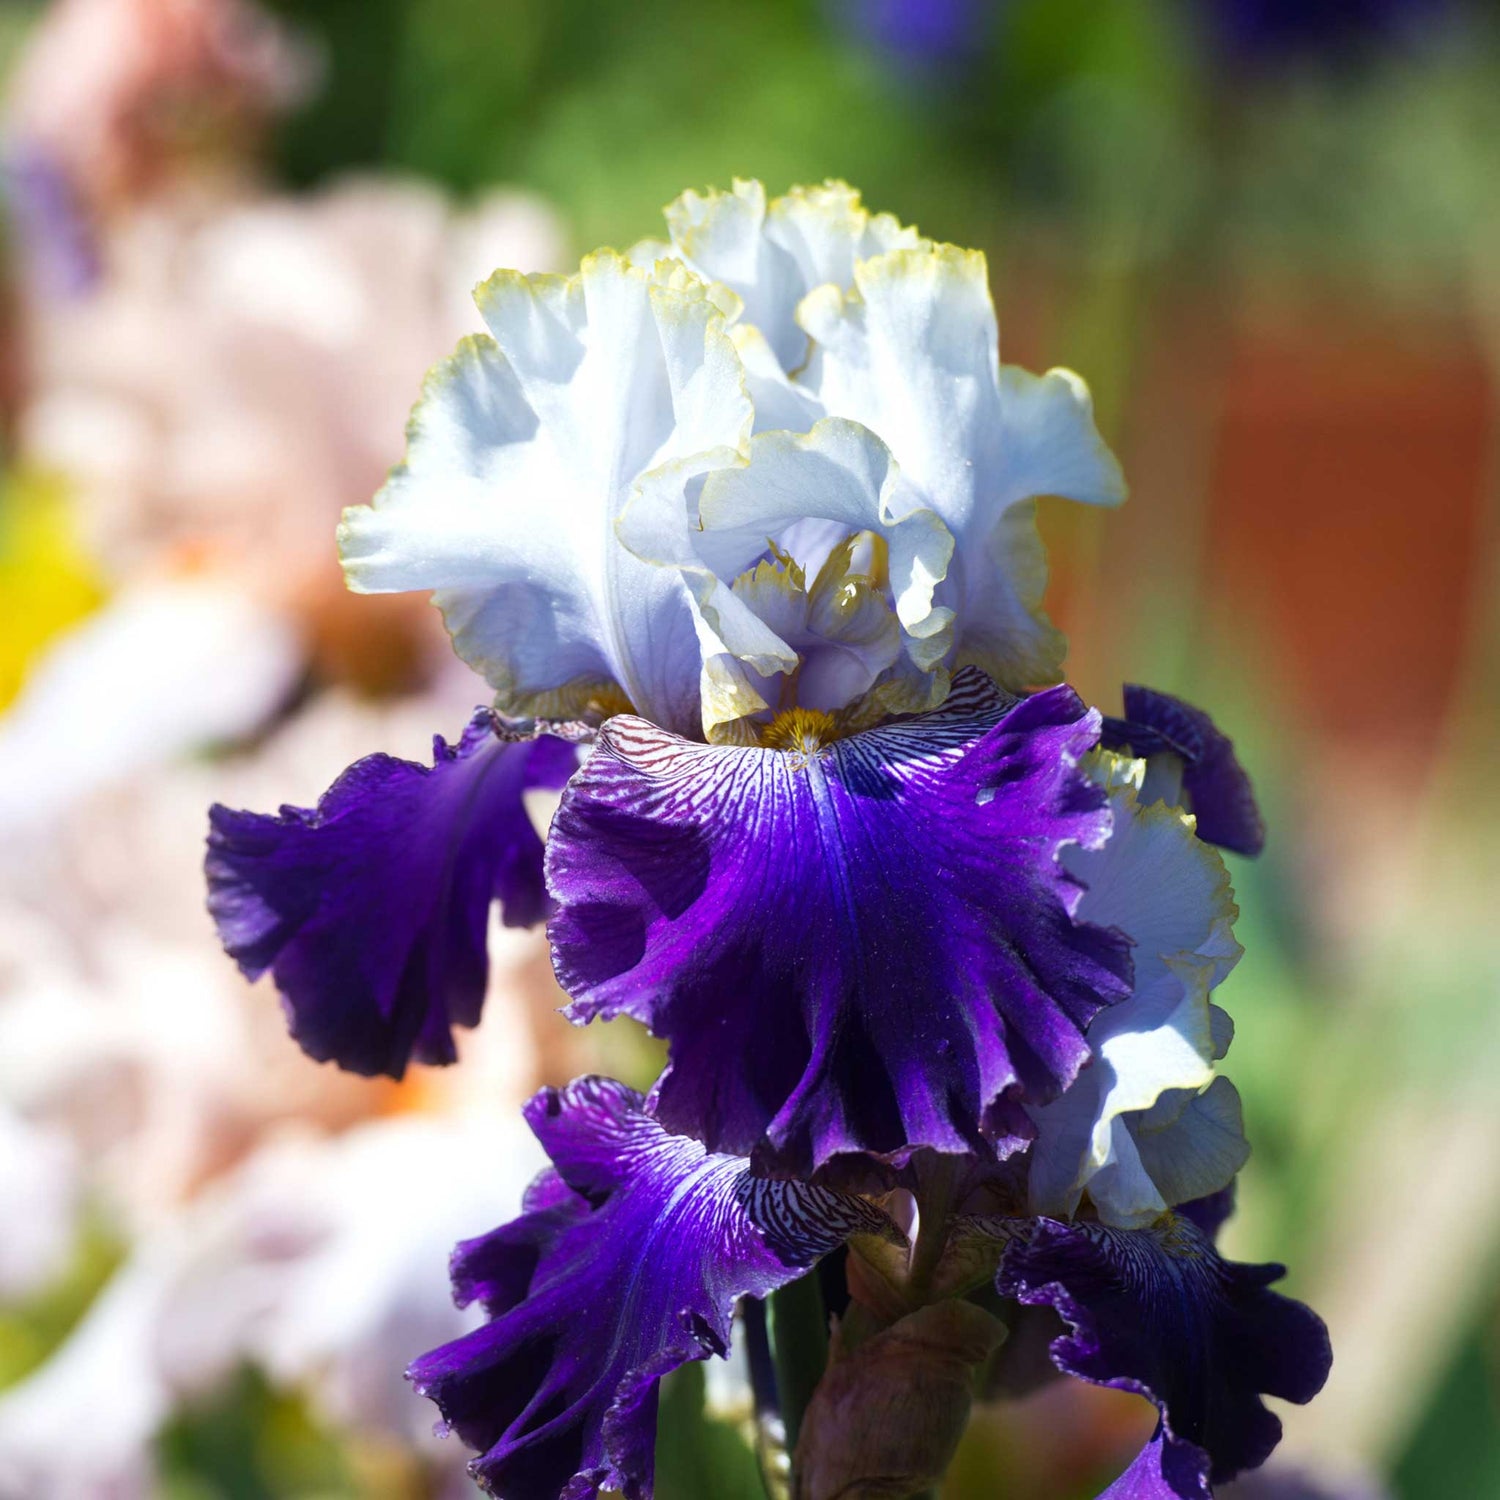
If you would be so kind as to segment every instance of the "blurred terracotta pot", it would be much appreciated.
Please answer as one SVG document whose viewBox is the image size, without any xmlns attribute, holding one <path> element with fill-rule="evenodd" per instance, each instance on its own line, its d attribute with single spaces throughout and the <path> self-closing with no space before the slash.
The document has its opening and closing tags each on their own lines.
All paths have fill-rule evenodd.
<svg viewBox="0 0 1500 1500">
<path fill-rule="evenodd" d="M 1202 585 L 1205 599 L 1232 613 L 1236 637 L 1251 642 L 1284 686 L 1300 722 L 1316 736 L 1429 758 L 1459 678 L 1482 580 L 1483 500 L 1493 404 L 1486 367 L 1461 330 L 1365 309 L 1289 306 L 1238 325 L 1227 358 Z"/>
</svg>

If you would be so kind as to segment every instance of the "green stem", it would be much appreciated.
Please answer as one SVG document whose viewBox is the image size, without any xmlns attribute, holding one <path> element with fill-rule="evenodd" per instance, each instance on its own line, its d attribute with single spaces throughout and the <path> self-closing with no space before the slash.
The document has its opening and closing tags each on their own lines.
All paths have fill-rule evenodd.
<svg viewBox="0 0 1500 1500">
<path fill-rule="evenodd" d="M 805 1411 L 826 1368 L 829 1341 L 827 1315 L 816 1274 L 809 1274 L 773 1293 L 768 1301 L 770 1328 L 787 1452 L 794 1452 Z"/>
<path fill-rule="evenodd" d="M 788 1500 L 790 1460 L 787 1451 L 775 1365 L 770 1342 L 767 1308 L 763 1299 L 747 1298 L 742 1309 L 743 1333 L 751 1380 L 755 1414 L 755 1449 L 759 1473 L 766 1500 Z"/>
<path fill-rule="evenodd" d="M 913 1247 L 907 1275 L 907 1288 L 914 1307 L 923 1305 L 932 1287 L 932 1283 L 948 1241 L 951 1215 L 958 1186 L 964 1169 L 958 1159 L 940 1156 L 917 1190 L 918 1218 L 917 1238 Z"/>
</svg>

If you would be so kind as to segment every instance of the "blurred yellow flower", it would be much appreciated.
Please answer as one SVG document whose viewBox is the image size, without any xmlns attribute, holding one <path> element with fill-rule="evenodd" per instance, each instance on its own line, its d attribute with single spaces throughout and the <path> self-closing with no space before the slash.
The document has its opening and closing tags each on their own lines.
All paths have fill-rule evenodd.
<svg viewBox="0 0 1500 1500">
<path fill-rule="evenodd" d="M 79 543 L 74 522 L 72 499 L 65 481 L 57 474 L 24 468 L 5 475 L 0 484 L 0 597 L 7 626 L 0 634 L 0 709 L 5 709 L 18 694 L 31 661 L 55 635 L 90 612 L 102 601 L 105 591 L 98 568 Z"/>
</svg>

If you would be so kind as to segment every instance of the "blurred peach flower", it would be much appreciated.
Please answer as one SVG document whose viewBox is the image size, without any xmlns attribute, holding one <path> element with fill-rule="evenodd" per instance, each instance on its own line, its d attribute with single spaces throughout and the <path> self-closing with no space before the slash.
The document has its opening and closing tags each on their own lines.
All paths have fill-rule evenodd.
<svg viewBox="0 0 1500 1500">
<path fill-rule="evenodd" d="M 249 157 L 270 119 L 308 95 L 319 73 L 314 53 L 251 0 L 56 0 L 33 32 L 13 75 L 3 125 L 16 209 L 37 253 L 65 251 L 69 213 L 82 236 L 95 232 L 111 214 L 156 188 L 185 166 L 200 173 L 208 162 L 232 163 Z"/>
<path fill-rule="evenodd" d="M 431 611 L 412 599 L 350 601 L 342 586 L 331 538 L 341 509 L 368 499 L 401 455 L 404 416 L 429 365 L 460 336 L 480 326 L 465 290 L 499 264 L 544 270 L 558 261 L 563 237 L 552 211 L 533 197 L 499 192 L 464 212 L 422 183 L 372 179 L 352 180 L 304 197 L 265 197 L 227 208 L 178 192 L 138 207 L 109 234 L 105 275 L 88 293 L 69 300 L 34 300 L 27 330 L 31 395 L 20 417 L 20 449 L 35 467 L 65 475 L 76 488 L 80 526 L 92 550 L 118 578 L 164 562 L 232 574 L 266 603 L 291 614 L 326 673 L 378 689 L 408 685 L 423 674 Z"/>
<path fill-rule="evenodd" d="M 462 687 L 447 687 L 439 694 L 380 707 L 334 692 L 315 698 L 250 753 L 142 767 L 53 805 L 44 827 L 0 813 L 0 1101 L 34 1129 L 60 1130 L 87 1163 L 89 1189 L 133 1236 L 159 1223 L 278 1124 L 297 1119 L 337 1130 L 364 1116 L 413 1104 L 445 1114 L 475 1099 L 521 1101 L 541 1080 L 543 1061 L 531 1041 L 533 1016 L 560 1004 L 541 935 L 502 931 L 493 943 L 491 1006 L 509 1019 L 466 1038 L 465 1067 L 422 1075 L 401 1088 L 314 1065 L 291 1045 L 270 983 L 252 987 L 222 960 L 201 897 L 204 806 L 214 800 L 264 802 L 275 790 L 310 802 L 356 748 L 383 740 L 414 760 L 426 756 L 433 715 L 461 724 L 474 706 Z M 0 761 L 7 722 L 0 718 Z"/>
</svg>

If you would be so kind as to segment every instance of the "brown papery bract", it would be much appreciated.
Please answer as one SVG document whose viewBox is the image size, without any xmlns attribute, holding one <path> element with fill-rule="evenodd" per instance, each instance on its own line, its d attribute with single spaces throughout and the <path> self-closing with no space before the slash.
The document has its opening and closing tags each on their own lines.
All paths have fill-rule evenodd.
<svg viewBox="0 0 1500 1500">
<path fill-rule="evenodd" d="M 1005 1326 L 980 1307 L 951 1299 L 924 1307 L 856 1345 L 851 1321 L 835 1331 L 829 1367 L 808 1408 L 795 1456 L 793 1500 L 890 1500 L 917 1495 L 941 1482 L 969 1420 L 974 1368 L 989 1357 L 1005 1337 Z"/>
</svg>

